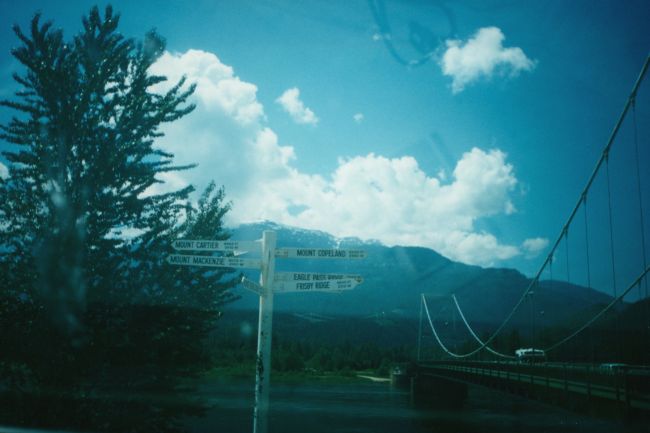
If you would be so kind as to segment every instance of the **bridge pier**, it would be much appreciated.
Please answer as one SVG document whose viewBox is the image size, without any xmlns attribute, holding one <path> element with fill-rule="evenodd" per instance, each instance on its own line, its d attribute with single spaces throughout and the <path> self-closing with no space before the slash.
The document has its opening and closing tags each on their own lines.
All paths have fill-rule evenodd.
<svg viewBox="0 0 650 433">
<path fill-rule="evenodd" d="M 425 374 L 418 372 L 411 379 L 411 400 L 414 405 L 423 408 L 446 407 L 461 407 L 466 399 L 468 392 L 468 385 L 464 383 L 448 379 L 437 375 Z"/>
</svg>

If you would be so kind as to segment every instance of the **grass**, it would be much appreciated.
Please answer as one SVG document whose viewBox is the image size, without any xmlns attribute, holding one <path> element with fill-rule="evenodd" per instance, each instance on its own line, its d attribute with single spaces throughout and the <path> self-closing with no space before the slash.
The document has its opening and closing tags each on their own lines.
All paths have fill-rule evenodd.
<svg viewBox="0 0 650 433">
<path fill-rule="evenodd" d="M 273 370 L 271 376 L 271 381 L 275 383 L 289 384 L 300 383 L 329 383 L 334 384 L 365 383 L 369 380 L 358 375 L 369 376 L 376 376 L 375 371 L 354 371 L 350 370 L 332 371 L 316 371 L 312 370 L 294 371 L 277 371 Z M 255 366 L 252 364 L 240 364 L 238 365 L 223 367 L 216 367 L 207 372 L 204 377 L 209 380 L 248 379 L 252 381 L 255 379 Z"/>
</svg>

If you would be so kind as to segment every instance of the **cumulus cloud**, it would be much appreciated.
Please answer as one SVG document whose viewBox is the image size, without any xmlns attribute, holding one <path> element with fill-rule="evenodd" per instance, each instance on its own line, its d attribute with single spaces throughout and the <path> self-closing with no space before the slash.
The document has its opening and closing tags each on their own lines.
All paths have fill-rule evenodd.
<svg viewBox="0 0 650 433">
<path fill-rule="evenodd" d="M 475 229 L 476 220 L 494 215 L 515 212 L 511 197 L 518 183 L 513 168 L 502 151 L 474 148 L 462 155 L 452 171 L 443 178 L 427 175 L 412 156 L 389 158 L 371 153 L 337 161 L 339 166 L 330 174 L 308 174 L 295 169 L 296 154 L 292 147 L 282 145 L 277 135 L 267 124 L 262 105 L 256 99 L 256 86 L 238 79 L 231 67 L 224 65 L 213 53 L 192 50 L 179 54 L 165 54 L 154 67 L 154 73 L 169 76 L 169 82 L 161 84 L 160 90 L 175 83 L 182 74 L 187 74 L 188 82 L 197 82 L 197 88 L 193 100 L 198 106 L 193 113 L 164 127 L 165 136 L 156 143 L 174 155 L 178 164 L 199 163 L 197 169 L 159 175 L 165 184 L 154 186 L 150 193 L 176 188 L 192 183 L 200 190 L 212 179 L 225 186 L 228 199 L 233 201 L 233 208 L 227 215 L 228 225 L 265 220 L 311 229 L 323 230 L 338 236 L 355 236 L 364 239 L 376 239 L 388 245 L 418 245 L 432 248 L 453 259 L 473 264 L 490 265 L 521 254 L 521 247 L 502 244 L 493 234 Z"/>
<path fill-rule="evenodd" d="M 486 27 L 478 30 L 475 35 L 464 43 L 460 40 L 446 40 L 446 49 L 441 60 L 441 66 L 443 74 L 452 77 L 452 93 L 459 93 L 468 85 L 482 77 L 491 77 L 496 70 L 514 77 L 522 71 L 531 71 L 535 66 L 536 62 L 528 58 L 521 48 L 517 47 L 504 48 L 503 43 L 505 37 L 502 31 L 496 27 Z"/>
<path fill-rule="evenodd" d="M 171 83 L 175 83 L 184 75 L 190 77 L 192 82 L 197 84 L 197 90 L 195 95 L 206 110 L 216 110 L 231 118 L 241 124 L 250 124 L 259 120 L 264 115 L 262 106 L 256 99 L 257 87 L 253 84 L 242 81 L 234 75 L 232 67 L 222 64 L 215 54 L 203 51 L 192 49 L 181 55 L 173 55 L 167 52 L 151 67 L 152 74 L 165 73 L 170 81 L 159 85 L 160 91 L 169 88 Z"/>
<path fill-rule="evenodd" d="M 549 239 L 537 237 L 526 239 L 522 244 L 522 248 L 525 253 L 527 258 L 532 258 L 537 256 L 546 249 L 549 243 Z"/>
<path fill-rule="evenodd" d="M 0 163 L 0 178 L 5 179 L 7 179 L 9 176 L 9 171 L 7 167 L 1 162 Z"/>
<path fill-rule="evenodd" d="M 169 186 L 171 190 L 191 183 L 201 190 L 212 178 L 226 186 L 228 195 L 233 199 L 247 195 L 262 181 L 285 177 L 289 169 L 288 161 L 295 157 L 292 147 L 278 145 L 275 133 L 264 125 L 265 119 L 264 111 L 256 96 L 257 86 L 240 80 L 230 66 L 224 65 L 215 54 L 199 50 L 191 50 L 180 54 L 165 53 L 152 67 L 152 73 L 168 76 L 169 81 L 158 84 L 158 91 L 162 92 L 177 82 L 185 74 L 189 83 L 197 83 L 192 101 L 198 106 L 194 112 L 180 120 L 166 125 L 163 129 L 165 136 L 157 141 L 158 145 L 175 155 L 175 162 L 181 165 L 199 163 L 198 168 L 159 176 L 166 184 L 154 186 L 156 193 Z"/>
<path fill-rule="evenodd" d="M 364 116 L 363 113 L 357 113 L 353 115 L 353 118 L 356 123 L 360 123 L 364 120 Z"/>
<path fill-rule="evenodd" d="M 356 236 L 365 239 L 378 239 L 388 245 L 418 245 L 432 248 L 451 258 L 473 264 L 490 265 L 520 254 L 517 247 L 500 244 L 492 234 L 474 231 L 474 224 L 477 219 L 504 212 L 510 204 L 509 195 L 517 182 L 510 165 L 505 162 L 505 154 L 497 150 L 485 151 L 475 148 L 463 155 L 456 165 L 451 183 L 441 184 L 437 178 L 427 176 L 413 157 L 389 158 L 372 154 L 339 161 L 339 165 L 329 180 L 294 173 L 294 179 L 287 179 L 267 191 L 254 202 L 259 206 L 289 203 L 304 210 L 293 216 L 286 207 L 264 217 L 290 225 L 323 230 L 339 236 Z"/>
<path fill-rule="evenodd" d="M 302 124 L 310 124 L 314 125 L 317 124 L 319 120 L 312 110 L 306 107 L 300 99 L 300 90 L 296 87 L 288 89 L 280 96 L 276 100 L 276 102 L 281 105 L 284 110 L 290 115 L 295 122 Z"/>
</svg>

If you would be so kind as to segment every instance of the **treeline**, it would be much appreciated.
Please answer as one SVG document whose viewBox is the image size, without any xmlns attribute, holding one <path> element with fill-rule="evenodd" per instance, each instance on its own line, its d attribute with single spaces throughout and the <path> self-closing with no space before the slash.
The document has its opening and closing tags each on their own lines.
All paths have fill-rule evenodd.
<svg viewBox="0 0 650 433">
<path fill-rule="evenodd" d="M 273 339 L 272 348 L 272 370 L 279 372 L 288 372 L 317 374 L 334 372 L 344 375 L 360 371 L 367 371 L 382 376 L 388 376 L 391 365 L 414 360 L 414 347 L 406 345 L 391 347 L 383 347 L 375 342 L 367 342 L 356 344 L 349 341 L 342 341 L 338 343 L 323 343 L 317 340 L 306 338 L 297 340 L 284 338 L 276 334 Z M 208 346 L 213 367 L 231 369 L 243 375 L 253 375 L 257 341 L 255 335 L 245 338 L 234 336 L 225 336 L 221 333 L 216 333 L 210 340 Z"/>
<path fill-rule="evenodd" d="M 551 360 L 598 363 L 610 363 L 615 362 L 636 365 L 650 365 L 650 299 L 645 299 L 613 310 L 604 315 L 592 325 L 550 353 Z M 546 329 L 541 332 L 538 339 L 543 348 L 555 343 L 571 334 L 590 318 L 600 311 L 600 307 L 596 307 L 563 326 Z"/>
</svg>

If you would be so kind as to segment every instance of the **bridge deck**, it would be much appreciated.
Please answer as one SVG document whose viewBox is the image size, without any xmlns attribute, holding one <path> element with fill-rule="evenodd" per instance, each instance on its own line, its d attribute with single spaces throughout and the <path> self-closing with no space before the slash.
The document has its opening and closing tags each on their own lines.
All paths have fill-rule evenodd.
<svg viewBox="0 0 650 433">
<path fill-rule="evenodd" d="M 546 400 L 566 407 L 583 406 L 587 405 L 592 409 L 598 409 L 607 406 L 617 412 L 650 414 L 650 370 L 643 368 L 629 368 L 612 371 L 592 366 L 579 366 L 568 364 L 527 364 L 503 362 L 440 362 L 419 363 L 418 368 L 419 374 L 431 374 L 466 382 L 482 384 L 502 389 L 509 392 L 526 395 L 533 398 Z"/>
</svg>

